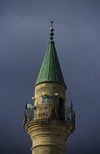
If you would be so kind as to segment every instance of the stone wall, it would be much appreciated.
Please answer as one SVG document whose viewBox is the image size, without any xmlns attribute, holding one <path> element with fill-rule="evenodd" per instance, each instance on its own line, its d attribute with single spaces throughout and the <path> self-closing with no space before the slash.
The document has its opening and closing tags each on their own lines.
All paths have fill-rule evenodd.
<svg viewBox="0 0 100 154">
<path fill-rule="evenodd" d="M 65 86 L 61 84 L 52 82 L 44 82 L 46 83 L 41 83 L 36 86 L 35 87 L 35 104 L 33 105 L 38 106 L 38 108 L 37 107 L 34 113 L 36 118 L 40 118 L 39 119 L 45 116 L 47 111 L 47 113 L 51 112 L 50 115 L 50 117 L 54 118 L 53 117 L 56 119 L 58 113 L 58 117 L 60 113 L 60 111 L 59 110 L 63 107 L 59 107 L 59 100 L 60 98 L 63 99 L 64 103 L 65 106 Z M 42 101 L 42 97 L 47 97 L 45 96 L 50 97 L 50 102 L 43 103 Z M 65 113 L 63 109 L 63 113 L 62 117 L 64 120 Z M 38 105 L 42 104 L 42 106 L 40 106 Z M 52 107 L 53 106 L 55 107 Z"/>
<path fill-rule="evenodd" d="M 66 150 L 65 147 L 65 143 L 67 139 L 68 136 L 74 131 L 74 127 L 70 124 L 66 123 L 62 121 L 52 120 L 40 120 L 38 121 L 34 121 L 27 123 L 24 127 L 27 132 L 30 136 L 32 141 L 32 146 L 31 151 L 32 149 L 32 154 L 61 154 L 65 154 Z"/>
</svg>

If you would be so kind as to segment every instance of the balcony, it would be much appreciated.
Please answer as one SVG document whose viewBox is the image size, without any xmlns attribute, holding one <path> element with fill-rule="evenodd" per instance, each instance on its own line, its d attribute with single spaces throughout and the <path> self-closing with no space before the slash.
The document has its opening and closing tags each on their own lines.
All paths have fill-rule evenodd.
<svg viewBox="0 0 100 154">
<path fill-rule="evenodd" d="M 24 116 L 24 122 L 23 122 L 25 126 L 28 122 L 39 120 L 49 119 L 60 120 L 70 124 L 74 126 L 75 128 L 75 114 L 74 110 L 73 110 L 70 108 L 66 106 L 58 106 L 53 104 L 53 105 L 49 103 L 48 104 L 46 103 L 42 104 L 40 104 L 36 106 L 34 106 L 34 108 L 25 109 Z"/>
</svg>

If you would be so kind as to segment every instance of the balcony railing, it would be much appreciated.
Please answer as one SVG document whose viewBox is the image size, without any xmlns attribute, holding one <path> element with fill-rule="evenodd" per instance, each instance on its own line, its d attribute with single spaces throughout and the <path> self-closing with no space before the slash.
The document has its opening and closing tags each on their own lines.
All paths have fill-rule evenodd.
<svg viewBox="0 0 100 154">
<path fill-rule="evenodd" d="M 64 121 L 71 124 L 75 127 L 75 114 L 74 110 L 73 110 L 70 108 L 66 106 L 57 106 L 56 104 L 56 106 L 49 103 L 50 104 L 40 104 L 36 106 L 34 106 L 34 108 L 25 109 L 24 116 L 24 125 L 31 121 L 41 120 L 46 119 L 51 119 Z"/>
</svg>

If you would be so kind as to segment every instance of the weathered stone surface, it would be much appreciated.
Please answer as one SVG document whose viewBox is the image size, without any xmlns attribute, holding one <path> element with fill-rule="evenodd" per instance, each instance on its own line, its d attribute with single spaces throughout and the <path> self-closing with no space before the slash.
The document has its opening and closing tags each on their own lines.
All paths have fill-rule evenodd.
<svg viewBox="0 0 100 154">
<path fill-rule="evenodd" d="M 48 95 L 46 96 L 51 96 L 51 103 L 57 104 L 57 106 L 59 102 L 59 98 L 61 98 L 65 100 L 65 86 L 61 85 L 63 84 L 48 82 L 46 83 L 42 83 L 36 86 L 35 89 L 35 105 L 42 104 L 42 97 L 40 97 L 44 94 Z M 56 98 L 55 93 L 59 94 L 58 95 Z"/>
<path fill-rule="evenodd" d="M 55 118 L 55 120 L 57 116 L 61 116 L 59 114 L 59 99 L 61 98 L 63 101 L 63 105 L 65 105 L 65 86 L 61 84 L 57 83 L 49 82 L 45 83 L 41 83 L 36 86 L 35 87 L 35 106 L 42 104 L 42 105 L 40 109 L 36 109 L 34 113 L 35 114 L 35 118 L 38 119 L 42 119 L 44 116 L 47 117 L 47 115 L 50 111 L 50 116 L 51 118 Z M 42 97 L 44 95 L 49 96 L 51 97 L 51 101 L 50 103 L 46 102 L 48 103 L 43 104 L 45 103 L 42 103 Z M 63 109 L 62 115 L 62 119 L 65 119 L 65 112 Z M 51 109 L 51 106 L 54 105 L 54 108 Z M 48 109 L 46 105 L 46 104 L 50 104 L 48 106 Z M 58 94 L 57 96 L 54 94 Z M 44 107 L 45 104 L 45 109 Z"/>
<path fill-rule="evenodd" d="M 41 154 L 47 153 L 48 154 L 52 154 L 52 153 L 56 154 L 60 153 L 58 154 L 65 154 L 66 149 L 65 148 L 65 143 L 67 139 L 68 136 L 74 131 L 74 127 L 70 124 L 66 123 L 62 121 L 56 120 L 37 120 L 39 121 L 34 121 L 27 123 L 24 127 L 26 131 L 30 136 L 32 141 L 32 149 L 31 147 L 32 153 L 36 154 L 41 151 Z"/>
<path fill-rule="evenodd" d="M 24 126 L 26 132 L 30 135 L 32 142 L 32 146 L 31 151 L 32 149 L 32 154 L 65 154 L 66 150 L 65 147 L 65 143 L 68 137 L 74 130 L 74 126 L 66 122 L 65 121 L 65 110 L 59 106 L 61 105 L 65 106 L 65 92 L 66 88 L 65 85 L 59 83 L 51 82 L 43 82 L 41 83 L 36 85 L 35 88 L 35 106 L 39 106 L 34 110 L 34 121 L 29 122 L 25 125 Z M 42 96 L 45 96 L 43 95 L 49 96 L 51 99 L 51 101 L 46 103 L 43 103 L 42 100 Z M 54 120 L 52 120 L 57 118 L 55 117 L 61 113 L 61 109 L 62 111 L 61 119 Z M 46 119 L 48 114 L 49 116 L 50 114 L 50 118 Z M 54 106 L 54 108 L 50 108 L 53 106 Z"/>
</svg>

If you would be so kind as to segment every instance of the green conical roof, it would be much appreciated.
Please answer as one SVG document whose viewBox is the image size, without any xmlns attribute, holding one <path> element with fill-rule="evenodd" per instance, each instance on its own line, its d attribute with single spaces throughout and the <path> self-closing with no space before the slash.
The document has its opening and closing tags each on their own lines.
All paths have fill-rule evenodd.
<svg viewBox="0 0 100 154">
<path fill-rule="evenodd" d="M 57 55 L 55 47 L 55 43 L 51 40 L 53 40 L 53 35 L 54 35 L 53 31 L 54 31 L 52 24 L 54 22 L 51 22 L 51 26 L 50 31 L 51 31 L 50 36 L 51 41 L 49 42 L 45 55 L 40 71 L 37 79 L 36 84 L 40 83 L 38 82 L 43 82 L 47 81 L 45 82 L 49 81 L 48 82 L 50 81 L 63 83 L 65 85 L 63 77 L 60 66 Z"/>
<path fill-rule="evenodd" d="M 54 42 L 52 41 L 50 41 L 48 45 L 47 50 L 45 54 L 45 55 L 40 71 L 37 79 L 36 84 L 39 82 L 44 81 L 55 81 L 60 82 L 64 84 L 65 84 L 64 81 L 60 66 L 57 55 Z"/>
</svg>

